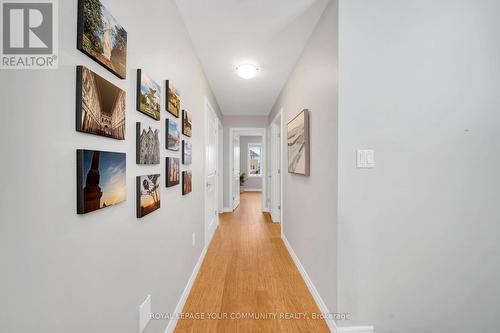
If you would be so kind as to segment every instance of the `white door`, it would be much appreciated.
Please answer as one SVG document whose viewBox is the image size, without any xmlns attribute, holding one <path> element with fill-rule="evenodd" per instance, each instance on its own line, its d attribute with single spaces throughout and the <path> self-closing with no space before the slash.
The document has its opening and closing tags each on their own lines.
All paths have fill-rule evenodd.
<svg viewBox="0 0 500 333">
<path fill-rule="evenodd" d="M 236 209 L 240 202 L 240 140 L 239 136 L 235 135 L 233 141 L 233 160 L 232 183 L 232 210 Z"/>
<path fill-rule="evenodd" d="M 217 190 L 218 186 L 217 163 L 217 150 L 218 130 L 217 121 L 214 113 L 210 109 L 209 105 L 207 102 L 206 111 L 206 171 L 205 178 L 206 182 L 205 193 L 205 246 L 208 246 L 214 234 L 218 224 L 218 195 Z"/>
<path fill-rule="evenodd" d="M 281 130 L 279 125 L 273 124 L 271 126 L 271 217 L 274 222 L 281 222 L 281 154 Z"/>
</svg>

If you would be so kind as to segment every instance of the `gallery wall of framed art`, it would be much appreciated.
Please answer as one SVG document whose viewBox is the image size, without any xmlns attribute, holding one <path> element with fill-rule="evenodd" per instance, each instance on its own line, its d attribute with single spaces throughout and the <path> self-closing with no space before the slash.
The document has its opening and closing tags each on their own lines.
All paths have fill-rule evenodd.
<svg viewBox="0 0 500 333">
<path fill-rule="evenodd" d="M 3 186 L 9 195 L 4 196 L 3 226 L 6 235 L 11 235 L 11 240 L 3 244 L 7 253 L 17 253 L 22 258 L 37 258 L 37 266 L 28 273 L 35 281 L 46 281 L 44 288 L 34 288 L 28 293 L 18 293 L 23 287 L 22 278 L 13 282 L 12 290 L 5 290 L 5 299 L 16 299 L 19 304 L 31 304 L 38 309 L 45 309 L 47 299 L 70 299 L 69 305 L 58 308 L 57 324 L 61 331 L 70 332 L 75 329 L 84 332 L 118 332 L 137 327 L 137 317 L 124 315 L 116 304 L 135 310 L 140 300 L 127 293 L 115 293 L 111 299 L 102 296 L 102 290 L 125 290 L 131 286 L 151 286 L 157 295 L 174 295 L 185 287 L 184 278 L 192 273 L 192 267 L 185 262 L 196 262 L 203 248 L 201 190 L 202 169 L 201 154 L 203 138 L 202 117 L 204 96 L 208 97 L 219 113 L 218 107 L 192 46 L 189 36 L 173 2 L 160 0 L 138 1 L 104 0 L 99 1 L 127 33 L 126 55 L 110 48 L 92 56 L 77 48 L 79 0 L 58 0 L 59 68 L 52 70 L 1 70 L 3 111 L 2 116 L 5 155 Z M 195 128 L 192 139 L 194 162 L 190 167 L 193 177 L 193 193 L 182 196 L 182 171 L 189 168 L 181 163 L 181 137 L 178 151 L 166 149 L 165 118 L 176 120 L 178 131 L 182 131 L 181 111 L 178 118 L 166 111 L 164 81 L 168 78 L 178 91 L 182 104 L 191 111 Z M 160 121 L 156 120 L 136 110 L 136 72 L 139 67 L 161 86 Z M 160 164 L 136 165 L 136 122 L 159 129 Z M 141 218 L 137 219 L 136 176 L 158 175 L 159 181 L 160 207 Z M 41 331 L 54 331 L 54 324 L 40 312 L 28 321 L 17 320 L 14 308 L 6 306 L 6 330 L 11 327 L 26 331 L 32 323 Z M 166 187 L 166 157 L 179 158 L 179 185 Z M 135 263 L 140 263 L 141 269 L 164 277 L 162 284 L 146 274 L 126 274 Z M 125 94 L 123 100 L 116 92 L 106 96 L 87 95 L 83 101 L 84 93 L 100 94 L 108 90 L 103 82 L 109 83 Z M 170 258 L 168 267 L 158 267 L 159 256 L 177 252 L 183 255 Z M 85 314 L 100 320 L 77 322 L 74 314 L 85 308 Z M 109 153 L 124 154 L 125 167 L 108 159 Z M 84 66 L 91 73 L 94 77 L 93 87 L 83 81 Z M 110 102 L 109 95 L 125 102 L 123 127 L 120 103 Z M 47 279 L 47 268 L 71 283 L 61 283 L 59 278 Z M 96 298 L 109 315 L 102 317 L 94 305 Z M 89 152 L 100 152 L 98 167 L 92 168 L 93 155 Z M 77 83 L 78 66 L 82 66 L 82 80 Z M 77 108 L 77 91 L 81 91 L 80 112 Z M 167 322 L 156 322 L 151 329 L 163 327 Z M 196 233 L 197 243 L 192 247 L 191 233 Z M 95 272 L 90 279 L 82 276 L 82 272 Z M 71 297 L 79 289 L 86 297 Z M 17 265 L 10 265 L 14 268 L 4 274 L 16 274 Z M 19 123 L 22 114 L 29 114 L 26 122 Z M 93 117 L 92 121 L 84 121 L 86 112 Z M 143 255 L 152 249 L 157 250 L 151 255 Z M 115 62 L 123 54 L 122 64 Z M 133 293 L 142 298 L 142 290 Z M 96 107 L 96 100 L 103 104 L 101 108 Z M 103 60 L 107 56 L 112 65 Z M 77 118 L 81 122 L 77 130 Z"/>
</svg>

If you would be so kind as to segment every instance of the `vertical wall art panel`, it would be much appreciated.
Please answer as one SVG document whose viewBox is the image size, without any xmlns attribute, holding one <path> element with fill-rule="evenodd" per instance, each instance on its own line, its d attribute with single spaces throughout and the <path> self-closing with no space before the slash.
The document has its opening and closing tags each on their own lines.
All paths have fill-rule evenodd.
<svg viewBox="0 0 500 333">
<path fill-rule="evenodd" d="M 107 8 L 102 4 L 100 0 L 78 0 L 78 19 L 77 48 L 116 75 L 122 79 L 126 79 L 127 51 L 127 33 L 124 28 L 120 25 Z"/>
<path fill-rule="evenodd" d="M 169 187 L 174 186 L 179 184 L 180 180 L 180 160 L 179 158 L 171 157 L 167 157 L 166 160 L 166 187 Z"/>
<path fill-rule="evenodd" d="M 167 95 L 165 101 L 166 99 L 166 110 L 173 115 L 178 118 L 180 115 L 180 104 L 181 102 L 179 93 L 169 80 L 166 80 L 166 89 Z"/>
<path fill-rule="evenodd" d="M 137 219 L 143 217 L 160 208 L 160 174 L 152 174 L 154 175 L 136 176 L 137 215 Z"/>
<path fill-rule="evenodd" d="M 76 130 L 82 132 L 108 137 L 121 140 L 125 140 L 125 102 L 126 96 L 125 92 L 98 75 L 83 66 L 77 66 L 76 123 Z"/>
<path fill-rule="evenodd" d="M 310 172 L 309 163 L 310 156 L 309 147 L 309 112 L 306 108 L 287 124 L 287 141 L 288 163 L 288 172 L 308 176 Z"/>
<path fill-rule="evenodd" d="M 188 140 L 183 140 L 182 143 L 182 163 L 185 165 L 190 165 L 192 162 L 192 146 L 191 142 L 187 141 Z"/>
<path fill-rule="evenodd" d="M 84 214 L 110 206 L 115 205 L 126 200 L 126 153 L 121 153 L 79 149 L 77 152 L 77 214 Z"/>
<path fill-rule="evenodd" d="M 142 70 L 138 68 L 137 73 L 137 95 L 136 106 L 137 110 L 154 119 L 160 121 L 161 86 L 153 80 Z"/>
<path fill-rule="evenodd" d="M 182 183 L 183 181 L 182 188 L 182 194 L 184 195 L 189 194 L 192 190 L 192 174 L 190 170 L 185 170 L 187 171 L 182 171 Z"/>
<path fill-rule="evenodd" d="M 136 164 L 160 164 L 160 151 L 159 130 L 153 127 L 141 122 L 136 122 Z"/>
<path fill-rule="evenodd" d="M 190 137 L 192 136 L 192 117 L 190 112 L 186 110 L 182 110 L 182 133 L 187 136 Z"/>
<path fill-rule="evenodd" d="M 166 149 L 177 151 L 180 149 L 180 132 L 176 121 L 171 119 L 166 119 Z"/>
</svg>

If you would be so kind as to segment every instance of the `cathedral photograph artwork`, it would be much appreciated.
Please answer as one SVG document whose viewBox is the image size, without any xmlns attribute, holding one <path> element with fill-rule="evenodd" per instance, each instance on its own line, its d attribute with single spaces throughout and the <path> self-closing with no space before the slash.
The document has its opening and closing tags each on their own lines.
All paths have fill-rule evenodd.
<svg viewBox="0 0 500 333">
<path fill-rule="evenodd" d="M 178 118 L 180 114 L 180 96 L 177 90 L 171 83 L 168 79 L 166 82 L 167 99 L 166 97 L 166 110 L 173 115 Z"/>
<path fill-rule="evenodd" d="M 136 176 L 137 198 L 137 218 L 141 218 L 156 210 L 160 208 L 160 174 L 152 174 L 154 175 Z"/>
<path fill-rule="evenodd" d="M 125 92 L 90 70 L 83 66 L 77 66 L 77 101 L 76 130 L 81 132 L 108 137 L 121 140 L 125 140 Z"/>
<path fill-rule="evenodd" d="M 166 119 L 166 127 L 167 131 L 166 136 L 166 149 L 176 151 L 178 151 L 180 147 L 180 132 L 178 128 L 177 124 L 178 123 L 173 120 L 169 119 Z"/>
<path fill-rule="evenodd" d="M 77 214 L 84 214 L 110 206 L 115 205 L 126 200 L 126 153 L 109 152 L 79 149 L 77 152 Z"/>
<path fill-rule="evenodd" d="M 79 0 L 78 11 L 78 25 L 77 48 L 86 54 L 122 79 L 126 79 L 127 47 L 127 33 L 100 0 Z"/>
<path fill-rule="evenodd" d="M 136 122 L 136 163 L 149 165 L 154 164 L 160 164 L 160 151 L 159 130 L 150 126 L 140 122 Z"/>
<path fill-rule="evenodd" d="M 180 180 L 180 160 L 179 158 L 171 157 L 167 157 L 166 160 L 166 187 L 169 187 L 174 186 L 179 184 Z"/>
<path fill-rule="evenodd" d="M 138 68 L 137 73 L 137 110 L 152 118 L 156 120 L 160 120 L 161 86 L 153 80 L 142 70 Z"/>
</svg>

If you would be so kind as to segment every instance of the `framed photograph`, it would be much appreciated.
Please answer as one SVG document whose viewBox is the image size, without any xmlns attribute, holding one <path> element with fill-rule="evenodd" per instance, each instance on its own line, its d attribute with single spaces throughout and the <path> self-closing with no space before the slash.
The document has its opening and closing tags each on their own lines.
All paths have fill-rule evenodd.
<svg viewBox="0 0 500 333">
<path fill-rule="evenodd" d="M 180 114 L 180 97 L 179 93 L 175 87 L 173 86 L 169 80 L 166 80 L 166 89 L 167 93 L 166 104 L 166 110 L 173 115 L 178 118 L 179 118 Z"/>
<path fill-rule="evenodd" d="M 126 154 L 122 153 L 77 149 L 77 214 L 84 214 L 120 203 L 126 200 Z"/>
<path fill-rule="evenodd" d="M 192 192 L 192 174 L 190 170 L 186 170 L 188 171 L 182 171 L 182 183 L 183 181 L 182 188 L 182 194 L 184 195 L 188 194 Z"/>
<path fill-rule="evenodd" d="M 122 79 L 126 79 L 127 53 L 127 33 L 110 12 L 99 0 L 78 0 L 78 15 L 77 48 L 117 76 Z"/>
<path fill-rule="evenodd" d="M 90 70 L 83 66 L 77 66 L 76 123 L 76 131 L 122 140 L 125 140 L 125 107 L 126 93 L 122 90 Z"/>
<path fill-rule="evenodd" d="M 137 104 L 136 106 L 137 110 L 154 119 L 158 121 L 160 120 L 161 86 L 153 80 L 142 70 L 138 68 L 137 73 Z"/>
<path fill-rule="evenodd" d="M 178 130 L 178 126 L 176 121 L 167 118 L 166 121 L 166 149 L 170 150 L 177 151 L 180 149 L 180 131 Z"/>
<path fill-rule="evenodd" d="M 182 164 L 186 165 L 190 165 L 192 162 L 192 147 L 191 142 L 187 141 L 188 140 L 183 140 L 182 143 Z"/>
<path fill-rule="evenodd" d="M 187 136 L 190 137 L 192 136 L 192 118 L 191 113 L 186 110 L 182 110 L 182 133 Z"/>
<path fill-rule="evenodd" d="M 160 163 L 160 151 L 159 130 L 153 127 L 146 124 L 140 122 L 136 122 L 136 163 L 144 165 L 154 165 Z"/>
<path fill-rule="evenodd" d="M 141 218 L 156 210 L 160 208 L 160 174 L 152 174 L 154 175 L 136 176 L 137 206 L 137 218 Z"/>
<path fill-rule="evenodd" d="M 180 160 L 179 158 L 171 157 L 167 157 L 166 160 L 166 187 L 171 187 L 179 184 L 180 180 Z"/>
<path fill-rule="evenodd" d="M 309 111 L 305 109 L 294 118 L 287 124 L 287 142 L 288 164 L 288 172 L 290 173 L 309 176 L 310 172 L 309 130 Z"/>
</svg>

